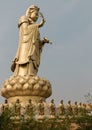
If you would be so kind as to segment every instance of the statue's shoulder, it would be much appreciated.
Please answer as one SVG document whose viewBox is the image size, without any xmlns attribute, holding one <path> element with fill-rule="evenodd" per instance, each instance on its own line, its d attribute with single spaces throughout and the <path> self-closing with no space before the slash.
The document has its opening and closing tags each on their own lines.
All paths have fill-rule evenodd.
<svg viewBox="0 0 92 130">
<path fill-rule="evenodd" d="M 18 23 L 18 27 L 20 27 L 22 23 L 28 23 L 28 17 L 24 15 L 22 16 L 21 16 Z"/>
</svg>

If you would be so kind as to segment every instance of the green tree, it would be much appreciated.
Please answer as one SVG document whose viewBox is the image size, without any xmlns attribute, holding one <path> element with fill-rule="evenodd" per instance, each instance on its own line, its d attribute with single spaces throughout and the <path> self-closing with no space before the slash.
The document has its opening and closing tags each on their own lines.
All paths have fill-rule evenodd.
<svg viewBox="0 0 92 130">
<path fill-rule="evenodd" d="M 0 116 L 0 130 L 11 130 L 12 126 L 12 122 L 10 118 L 11 116 L 11 114 L 9 110 L 6 110 L 3 112 L 2 113 Z"/>
</svg>

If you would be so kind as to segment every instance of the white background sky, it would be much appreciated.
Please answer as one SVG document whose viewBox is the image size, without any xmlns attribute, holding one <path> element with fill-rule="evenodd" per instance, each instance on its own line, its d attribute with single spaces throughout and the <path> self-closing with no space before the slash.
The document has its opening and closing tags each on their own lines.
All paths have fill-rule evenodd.
<svg viewBox="0 0 92 130">
<path fill-rule="evenodd" d="M 70 99 L 73 103 L 76 99 L 79 103 L 80 101 L 85 102 L 85 100 L 84 95 L 88 92 L 92 93 L 92 0 L 11 0 L 7 1 L 5 0 L 1 0 L 0 3 L 0 88 L 2 85 L 2 83 L 12 75 L 10 68 L 13 57 L 14 58 L 17 48 L 19 31 L 17 27 L 18 20 L 20 16 L 24 15 L 26 10 L 29 6 L 34 4 L 40 7 L 40 11 L 43 13 L 46 20 L 44 27 L 40 29 L 41 37 L 47 36 L 53 43 L 52 45 L 45 45 L 42 55 L 41 59 L 41 63 L 38 74 L 40 77 L 44 77 L 50 81 L 52 85 L 53 93 L 51 97 L 47 100 L 54 98 L 56 103 L 58 103 L 62 99 L 66 102 Z M 1 97 L 0 102 L 4 99 Z"/>
</svg>

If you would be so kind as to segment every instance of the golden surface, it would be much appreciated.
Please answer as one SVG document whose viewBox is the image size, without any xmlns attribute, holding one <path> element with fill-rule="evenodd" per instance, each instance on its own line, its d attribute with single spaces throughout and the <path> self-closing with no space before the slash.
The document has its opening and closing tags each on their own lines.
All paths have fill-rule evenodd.
<svg viewBox="0 0 92 130">
<path fill-rule="evenodd" d="M 45 20 L 42 13 L 38 11 L 40 10 L 37 6 L 33 5 L 29 7 L 26 12 L 25 15 L 21 16 L 18 23 L 19 31 L 19 42 L 17 51 L 15 57 L 11 66 L 11 70 L 14 72 L 12 76 L 7 80 L 4 83 L 1 92 L 2 96 L 3 96 L 8 99 L 9 103 L 10 102 L 16 101 L 18 98 L 23 102 L 27 101 L 31 98 L 33 100 L 38 101 L 41 97 L 44 99 L 49 97 L 52 93 L 51 85 L 49 81 L 45 79 L 39 78 L 37 75 L 38 70 L 40 63 L 40 59 L 43 47 L 45 43 L 50 43 L 50 41 L 45 36 L 41 41 L 40 37 L 39 28 L 43 26 L 45 22 Z M 40 23 L 37 23 L 37 21 L 40 16 L 41 18 L 41 19 Z"/>
</svg>

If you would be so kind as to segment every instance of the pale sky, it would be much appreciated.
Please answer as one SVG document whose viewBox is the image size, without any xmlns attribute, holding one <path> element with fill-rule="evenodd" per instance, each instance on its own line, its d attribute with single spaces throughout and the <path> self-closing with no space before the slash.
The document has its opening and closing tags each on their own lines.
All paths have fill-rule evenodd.
<svg viewBox="0 0 92 130">
<path fill-rule="evenodd" d="M 1 87 L 3 82 L 7 79 L 12 75 L 12 73 L 10 69 L 11 64 L 16 52 L 18 44 L 19 36 L 19 31 L 17 27 L 18 20 L 20 16 L 24 15 L 26 10 L 29 6 L 34 4 L 40 7 L 40 10 L 43 14 L 46 20 L 44 27 L 40 29 L 41 38 L 45 37 L 46 36 L 54 43 L 51 45 L 45 45 L 42 55 L 41 60 L 41 64 L 39 70 L 38 76 L 43 77 L 44 77 L 51 82 L 52 86 L 53 93 L 51 97 L 47 99 L 47 101 L 51 100 L 53 98 L 55 99 L 55 103 L 57 103 L 57 105 L 62 98 L 66 103 L 68 99 L 72 101 L 72 104 L 76 99 L 79 103 L 80 101 L 85 102 L 85 100 L 84 95 L 89 92 L 92 93 L 92 0 L 37 0 L 11 0 L 7 1 L 5 0 L 1 0 L 0 3 L 0 89 Z M 2 101 L 3 100 L 2 96 L 0 101 Z"/>
</svg>

